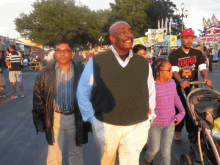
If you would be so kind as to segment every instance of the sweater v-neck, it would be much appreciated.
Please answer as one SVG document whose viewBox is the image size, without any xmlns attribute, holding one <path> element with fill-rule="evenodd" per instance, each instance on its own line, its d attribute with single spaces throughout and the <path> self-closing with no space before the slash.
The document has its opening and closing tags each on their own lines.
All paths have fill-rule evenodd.
<svg viewBox="0 0 220 165">
<path fill-rule="evenodd" d="M 129 51 L 127 54 L 123 55 L 119 55 L 119 56 L 124 63 L 125 61 L 129 55 Z"/>
</svg>

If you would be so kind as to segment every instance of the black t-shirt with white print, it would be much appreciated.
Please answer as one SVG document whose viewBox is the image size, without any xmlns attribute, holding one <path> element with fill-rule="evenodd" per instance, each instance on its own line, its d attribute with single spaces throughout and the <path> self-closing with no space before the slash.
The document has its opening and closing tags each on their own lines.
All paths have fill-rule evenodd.
<svg viewBox="0 0 220 165">
<path fill-rule="evenodd" d="M 203 56 L 201 51 L 194 49 L 189 49 L 191 50 L 187 53 L 186 53 L 180 48 L 171 53 L 169 57 L 169 62 L 170 62 L 172 66 L 178 66 L 179 68 L 179 73 L 181 78 L 184 79 L 190 79 L 193 81 L 199 80 L 198 79 L 198 66 L 201 64 L 205 63 L 205 61 L 204 56 Z"/>
</svg>

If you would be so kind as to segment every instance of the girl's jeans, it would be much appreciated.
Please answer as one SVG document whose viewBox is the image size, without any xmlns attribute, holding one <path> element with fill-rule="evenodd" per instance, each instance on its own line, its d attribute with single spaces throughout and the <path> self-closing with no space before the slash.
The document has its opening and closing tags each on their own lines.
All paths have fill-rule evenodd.
<svg viewBox="0 0 220 165">
<path fill-rule="evenodd" d="M 171 147 L 173 139 L 174 133 L 174 123 L 171 124 L 167 126 L 151 126 L 149 132 L 148 143 L 149 148 L 145 156 L 145 158 L 147 162 L 151 162 L 152 161 L 159 150 L 160 148 L 161 150 L 161 157 L 160 164 L 166 165 L 170 165 L 171 163 Z"/>
</svg>

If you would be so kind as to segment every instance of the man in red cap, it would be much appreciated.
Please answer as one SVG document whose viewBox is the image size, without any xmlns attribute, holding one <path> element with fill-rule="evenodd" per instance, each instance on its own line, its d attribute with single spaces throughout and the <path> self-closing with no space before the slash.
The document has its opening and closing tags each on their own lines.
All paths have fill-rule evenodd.
<svg viewBox="0 0 220 165">
<path fill-rule="evenodd" d="M 203 76 L 204 81 L 207 86 L 211 86 L 212 82 L 208 79 L 208 72 L 206 68 L 205 60 L 203 56 L 201 51 L 194 49 L 191 48 L 191 47 L 193 40 L 196 36 L 194 35 L 194 31 L 191 29 L 186 29 L 182 31 L 180 39 L 182 46 L 178 49 L 172 52 L 169 57 L 169 60 L 172 66 L 173 74 L 173 76 L 176 82 L 177 86 L 177 91 L 180 98 L 185 109 L 186 110 L 187 106 L 186 101 L 182 93 L 181 89 L 182 87 L 185 91 L 186 95 L 188 95 L 192 86 L 190 83 L 192 81 L 198 81 L 198 71 L 200 71 L 202 78 Z M 194 128 L 194 123 L 186 111 L 186 113 L 185 117 L 186 125 L 186 129 L 189 134 L 189 136 L 190 142 Z M 175 127 L 175 134 L 174 139 L 176 143 L 180 143 L 182 134 L 181 132 L 184 125 L 184 120 L 182 120 L 182 122 Z"/>
</svg>

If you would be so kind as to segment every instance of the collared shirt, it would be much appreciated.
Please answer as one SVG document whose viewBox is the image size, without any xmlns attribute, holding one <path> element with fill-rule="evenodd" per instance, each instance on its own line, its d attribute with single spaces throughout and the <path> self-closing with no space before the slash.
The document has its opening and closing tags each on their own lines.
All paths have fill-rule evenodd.
<svg viewBox="0 0 220 165">
<path fill-rule="evenodd" d="M 56 75 L 56 88 L 55 97 L 53 103 L 53 105 L 54 111 L 59 112 L 65 111 L 66 112 L 74 111 L 74 92 L 73 88 L 74 78 L 74 68 L 72 62 L 70 65 L 69 69 L 65 71 L 64 72 L 56 61 L 55 67 Z"/>
<path fill-rule="evenodd" d="M 92 106 L 92 104 L 90 100 L 91 96 L 92 87 L 94 83 L 94 78 L 93 61 L 93 57 L 91 57 L 86 66 L 83 72 L 79 81 L 77 93 L 77 97 L 80 111 L 81 111 L 82 117 L 84 121 L 88 121 L 91 123 L 93 122 L 94 118 L 94 114 L 95 112 Z M 156 103 L 155 100 L 156 95 L 155 88 L 155 82 L 152 74 L 152 70 L 150 64 L 149 65 L 149 74 L 148 79 L 149 99 L 149 108 L 151 109 L 152 113 L 152 114 L 148 116 L 149 120 L 153 121 L 152 120 L 156 117 L 155 111 L 154 111 Z M 133 56 L 133 51 L 131 50 L 129 50 L 129 54 L 125 61 L 122 60 L 112 45 L 110 48 L 115 56 L 115 57 L 119 63 L 123 68 L 126 67 L 130 60 Z"/>
</svg>

